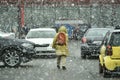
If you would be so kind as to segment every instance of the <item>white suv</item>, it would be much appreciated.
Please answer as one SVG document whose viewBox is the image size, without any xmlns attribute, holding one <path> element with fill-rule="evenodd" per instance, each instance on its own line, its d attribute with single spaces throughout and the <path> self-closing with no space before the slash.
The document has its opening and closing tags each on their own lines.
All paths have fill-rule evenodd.
<svg viewBox="0 0 120 80">
<path fill-rule="evenodd" d="M 34 43 L 37 45 L 35 49 L 36 49 L 37 55 L 51 55 L 55 54 L 55 49 L 53 49 L 51 45 L 52 45 L 53 39 L 56 33 L 56 30 L 52 28 L 37 28 L 33 29 L 30 29 L 30 30 L 26 36 L 25 39 Z"/>
</svg>

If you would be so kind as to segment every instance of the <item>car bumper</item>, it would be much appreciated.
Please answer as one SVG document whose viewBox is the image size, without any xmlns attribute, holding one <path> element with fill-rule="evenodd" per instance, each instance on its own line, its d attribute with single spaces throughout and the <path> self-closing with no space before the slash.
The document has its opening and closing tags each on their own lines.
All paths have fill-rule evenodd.
<svg viewBox="0 0 120 80">
<path fill-rule="evenodd" d="M 22 52 L 24 57 L 29 58 L 30 59 L 36 55 L 36 50 L 34 49 L 23 49 Z"/>
<path fill-rule="evenodd" d="M 100 46 L 91 46 L 85 45 L 81 45 L 81 53 L 82 51 L 85 55 L 98 56 L 99 56 Z"/>
<path fill-rule="evenodd" d="M 21 61 L 24 63 L 28 62 L 32 60 L 32 58 L 35 58 L 33 57 L 37 54 L 36 53 L 35 49 L 23 48 L 25 49 L 21 49 Z"/>
<path fill-rule="evenodd" d="M 105 68 L 110 71 L 116 72 L 120 72 L 120 59 L 113 59 L 109 56 L 105 56 L 107 57 L 104 57 L 104 60 Z"/>
<path fill-rule="evenodd" d="M 55 54 L 55 49 L 54 49 L 51 47 L 37 47 L 35 48 L 36 52 L 36 55 L 50 55 Z"/>
<path fill-rule="evenodd" d="M 46 55 L 48 56 L 53 55 L 57 55 L 55 53 L 51 52 L 52 53 L 46 52 L 40 52 L 36 53 L 36 56 L 40 55 L 38 56 L 42 55 Z"/>
</svg>

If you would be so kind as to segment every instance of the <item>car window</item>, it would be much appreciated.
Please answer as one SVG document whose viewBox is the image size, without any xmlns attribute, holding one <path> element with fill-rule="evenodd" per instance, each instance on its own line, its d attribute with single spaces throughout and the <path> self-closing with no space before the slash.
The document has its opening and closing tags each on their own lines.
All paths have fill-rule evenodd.
<svg viewBox="0 0 120 80">
<path fill-rule="evenodd" d="M 27 38 L 54 38 L 55 34 L 55 31 L 30 31 L 27 36 Z"/>
<path fill-rule="evenodd" d="M 107 32 L 104 38 L 103 43 L 105 46 L 107 45 L 110 33 L 111 32 Z"/>
<path fill-rule="evenodd" d="M 115 32 L 113 33 L 112 33 L 110 41 L 110 44 L 113 46 L 120 46 L 120 32 Z"/>
<path fill-rule="evenodd" d="M 106 34 L 102 42 L 102 45 L 105 45 L 106 41 L 107 34 Z"/>
</svg>

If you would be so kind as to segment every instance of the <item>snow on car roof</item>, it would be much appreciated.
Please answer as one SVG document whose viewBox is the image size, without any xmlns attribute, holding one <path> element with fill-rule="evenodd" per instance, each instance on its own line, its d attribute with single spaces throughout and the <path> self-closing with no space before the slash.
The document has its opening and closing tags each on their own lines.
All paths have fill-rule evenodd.
<svg viewBox="0 0 120 80">
<path fill-rule="evenodd" d="M 30 31 L 55 31 L 55 29 L 51 28 L 37 28 L 33 29 L 30 29 Z"/>
<path fill-rule="evenodd" d="M 120 32 L 120 29 L 116 29 L 118 30 L 112 30 L 112 32 Z"/>
<path fill-rule="evenodd" d="M 111 31 L 115 29 L 113 28 L 89 28 L 94 30 L 98 29 L 97 30 L 102 29 L 105 30 L 103 29 L 107 30 L 110 30 Z"/>
</svg>

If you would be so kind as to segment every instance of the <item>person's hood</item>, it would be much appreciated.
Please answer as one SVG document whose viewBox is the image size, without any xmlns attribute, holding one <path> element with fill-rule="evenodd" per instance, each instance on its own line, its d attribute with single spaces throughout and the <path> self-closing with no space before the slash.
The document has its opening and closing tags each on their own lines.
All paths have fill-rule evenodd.
<svg viewBox="0 0 120 80">
<path fill-rule="evenodd" d="M 63 32 L 67 33 L 67 30 L 65 26 L 61 26 L 58 31 L 59 32 Z"/>
</svg>

